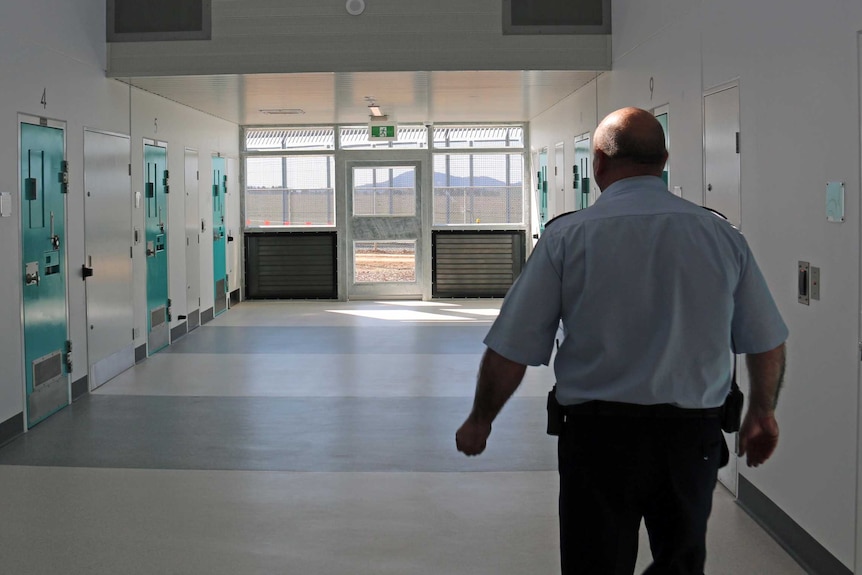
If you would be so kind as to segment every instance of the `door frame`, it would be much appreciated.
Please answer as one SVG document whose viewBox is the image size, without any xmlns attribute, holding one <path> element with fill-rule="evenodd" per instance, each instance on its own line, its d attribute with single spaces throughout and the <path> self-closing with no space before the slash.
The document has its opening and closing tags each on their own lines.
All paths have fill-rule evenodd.
<svg viewBox="0 0 862 575">
<path fill-rule="evenodd" d="M 185 209 L 184 207 L 186 246 L 185 271 L 186 275 L 185 306 L 184 312 L 187 317 L 187 332 L 196 329 L 200 324 L 201 293 L 200 286 L 200 260 L 201 256 L 200 243 L 200 176 L 200 161 L 198 149 L 186 147 L 184 151 L 184 191 Z M 190 177 L 190 163 L 194 163 L 194 181 Z M 189 253 L 194 253 L 195 257 L 189 257 Z"/>
<path fill-rule="evenodd" d="M 215 151 L 210 157 L 210 173 L 213 178 L 210 195 L 211 201 L 211 208 L 209 213 L 212 222 L 211 229 L 212 243 L 211 241 L 212 265 L 211 283 L 213 296 L 213 318 L 227 311 L 229 298 L 228 272 L 227 229 L 226 215 L 227 211 L 226 201 L 227 189 L 227 158 Z M 223 165 L 223 172 L 216 181 L 215 176 L 215 166 L 216 160 L 220 160 Z M 220 198 L 220 213 L 222 221 L 217 223 L 215 215 L 216 205 L 215 198 Z M 217 261 L 216 254 L 216 243 L 223 246 L 221 257 L 222 261 Z M 215 274 L 220 265 L 224 270 L 224 278 L 216 278 Z M 223 281 L 224 293 L 217 294 L 219 281 Z M 222 235 L 216 240 L 214 234 L 218 232 Z M 212 195 L 218 187 L 218 196 Z"/>
<path fill-rule="evenodd" d="M 707 97 L 732 89 L 737 89 L 737 125 L 741 133 L 740 117 L 741 111 L 739 104 L 740 99 L 739 80 L 735 79 L 704 91 L 701 100 L 702 112 L 702 196 L 701 205 L 708 206 L 706 192 L 707 178 L 706 103 Z M 728 444 L 730 455 L 728 465 L 718 471 L 718 481 L 727 488 L 734 496 L 738 496 L 739 459 L 736 448 L 738 440 L 738 433 L 729 434 L 722 432 Z M 747 372 L 739 367 L 745 363 L 737 355 L 736 368 L 736 378 L 744 392 L 748 392 Z M 741 149 L 738 155 L 739 167 L 739 178 L 738 185 L 740 212 L 740 223 L 742 219 L 742 200 L 741 196 L 742 184 L 742 157 Z"/>
<path fill-rule="evenodd" d="M 145 254 L 144 263 L 144 271 L 146 279 L 145 298 L 146 347 L 147 357 L 171 345 L 171 307 L 167 304 L 171 301 L 170 245 L 171 239 L 170 212 L 168 208 L 169 192 L 165 190 L 165 217 L 164 224 L 166 268 L 165 329 L 165 343 L 155 350 L 151 349 L 161 341 L 153 339 L 151 325 L 152 311 L 149 307 L 150 303 L 149 286 L 149 261 Z M 164 149 L 165 159 L 165 171 L 169 173 L 170 167 L 169 143 L 165 141 L 148 138 L 143 138 L 141 165 L 144 170 L 144 178 L 146 180 L 147 146 Z M 144 221 L 142 234 L 146 253 L 147 235 L 147 220 L 146 212 L 143 213 Z M 144 193 L 144 201 L 147 195 Z"/>
<path fill-rule="evenodd" d="M 667 127 L 663 126 L 665 134 L 666 151 L 670 152 L 671 143 L 670 138 L 670 115 L 669 117 L 670 107 L 669 103 L 652 108 L 652 115 L 657 119 L 662 116 L 666 116 L 666 121 Z M 667 173 L 667 185 L 669 190 L 676 191 L 672 185 L 671 182 L 672 175 L 670 165 L 670 156 L 665 165 L 664 169 Z M 678 196 L 681 197 L 681 188 Z"/>
<path fill-rule="evenodd" d="M 336 155 L 336 217 L 338 236 L 338 251 L 339 255 L 338 270 L 340 300 L 370 299 L 416 299 L 427 300 L 431 298 L 431 246 L 433 169 L 428 150 L 423 149 L 407 150 L 385 150 L 342 151 Z M 399 165 L 416 167 L 418 172 L 416 180 L 417 190 L 417 208 L 419 212 L 419 234 L 416 245 L 416 289 L 414 293 L 387 293 L 382 290 L 376 294 L 373 288 L 357 290 L 353 281 L 352 176 L 351 170 L 355 167 L 386 167 Z M 371 287 L 385 284 L 366 284 Z"/>
<path fill-rule="evenodd" d="M 89 391 L 93 391 L 120 373 L 133 366 L 135 362 L 134 327 L 135 327 L 133 311 L 130 315 L 130 322 L 128 326 L 130 330 L 128 345 L 118 348 L 113 354 L 94 363 L 93 358 L 93 347 L 90 336 L 92 327 L 87 330 L 87 362 L 89 377 Z M 87 162 L 88 158 L 87 143 L 87 133 L 120 138 L 127 142 L 129 166 L 131 167 L 131 137 L 126 134 L 91 128 L 84 128 L 84 147 L 82 172 L 84 179 L 84 244 L 87 261 L 86 266 L 91 266 L 89 259 L 91 254 L 87 236 L 88 224 L 87 219 L 88 209 L 87 205 L 89 194 L 87 182 Z M 133 242 L 134 226 L 133 216 L 134 208 L 132 177 L 129 172 L 127 193 L 128 203 L 128 231 L 127 240 L 131 251 Z M 89 300 L 90 282 L 85 280 L 85 310 L 86 324 L 90 326 L 90 304 Z M 129 301 L 133 301 L 134 267 L 130 252 L 129 267 Z"/>
<path fill-rule="evenodd" d="M 701 191 L 702 195 L 701 205 L 708 206 L 707 195 L 707 177 L 706 102 L 707 98 L 722 92 L 733 89 L 737 89 L 737 129 L 741 132 L 742 128 L 741 123 L 741 99 L 740 84 L 738 78 L 704 91 L 701 101 L 702 127 L 702 187 Z M 731 216 L 734 214 L 725 214 L 731 222 L 742 230 L 742 199 L 741 195 L 742 185 L 742 149 L 741 144 L 738 152 L 739 166 L 738 194 L 739 200 L 739 222 L 733 222 Z"/>
<path fill-rule="evenodd" d="M 584 209 L 594 202 L 592 187 L 593 178 L 592 169 L 592 132 L 585 132 L 574 137 L 573 142 L 574 154 L 573 165 L 578 166 L 579 170 L 578 178 L 579 190 L 573 190 L 573 196 L 575 200 L 574 210 Z M 578 153 L 579 145 L 586 140 L 588 150 L 585 165 L 581 167 Z M 583 199 L 586 199 L 587 206 L 583 206 Z M 586 190 L 583 189 L 586 182 Z M 586 198 L 582 197 L 586 194 Z"/>
<path fill-rule="evenodd" d="M 63 152 L 64 160 L 68 161 L 68 126 L 66 121 L 57 119 L 18 113 L 16 124 L 18 155 L 16 161 L 18 175 L 16 197 L 13 204 L 19 207 L 16 216 L 18 251 L 18 263 L 19 269 L 24 263 L 23 225 L 20 206 L 21 200 L 22 173 L 21 169 L 22 139 L 22 124 L 30 124 L 59 129 L 63 130 Z M 29 419 L 29 397 L 27 391 L 27 368 L 25 317 L 25 307 L 23 287 L 19 280 L 18 285 L 18 301 L 20 317 L 19 327 L 20 341 L 20 355 L 23 425 L 23 431 L 27 432 L 30 428 Z M 70 341 L 70 314 L 69 305 L 70 297 L 69 292 L 70 286 L 68 270 L 69 263 L 68 234 L 69 230 L 68 207 L 68 195 L 67 193 L 64 217 L 64 228 L 66 235 L 63 245 L 65 266 L 65 293 L 66 301 L 65 305 L 66 339 Z M 66 376 L 67 398 L 67 406 L 72 403 L 71 382 L 73 378 L 71 371 Z"/>
</svg>

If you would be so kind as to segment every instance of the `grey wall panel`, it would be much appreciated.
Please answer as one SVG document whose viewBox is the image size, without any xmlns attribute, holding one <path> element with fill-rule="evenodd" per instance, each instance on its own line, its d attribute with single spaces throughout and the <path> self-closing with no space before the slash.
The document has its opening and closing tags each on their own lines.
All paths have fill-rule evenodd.
<svg viewBox="0 0 862 575">
<path fill-rule="evenodd" d="M 332 232 L 314 233 L 293 233 L 249 234 L 245 236 L 246 252 L 246 294 L 249 299 L 308 299 L 312 298 L 337 299 L 336 244 L 336 234 Z"/>
<path fill-rule="evenodd" d="M 432 293 L 434 297 L 503 297 L 520 272 L 525 258 L 525 232 L 519 231 L 434 231 L 432 243 Z"/>
<path fill-rule="evenodd" d="M 504 36 L 502 32 L 502 8 L 500 0 L 434 0 L 378 0 L 368 3 L 364 13 L 357 17 L 348 15 L 342 2 L 321 2 L 317 0 L 246 0 L 242 2 L 212 0 L 212 40 L 196 42 L 112 43 L 109 58 L 109 75 L 116 77 L 158 75 L 417 70 L 600 70 L 610 69 L 610 35 Z"/>
</svg>

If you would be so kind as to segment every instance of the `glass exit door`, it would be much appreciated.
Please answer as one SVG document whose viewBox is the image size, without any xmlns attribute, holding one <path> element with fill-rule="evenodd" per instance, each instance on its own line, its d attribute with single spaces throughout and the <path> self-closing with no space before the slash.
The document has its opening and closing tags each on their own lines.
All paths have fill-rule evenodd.
<svg viewBox="0 0 862 575">
<path fill-rule="evenodd" d="M 347 280 L 348 299 L 398 298 L 403 299 L 422 299 L 424 283 L 421 204 L 421 161 L 347 161 L 346 181 L 348 221 L 347 246 L 348 255 Z"/>
</svg>

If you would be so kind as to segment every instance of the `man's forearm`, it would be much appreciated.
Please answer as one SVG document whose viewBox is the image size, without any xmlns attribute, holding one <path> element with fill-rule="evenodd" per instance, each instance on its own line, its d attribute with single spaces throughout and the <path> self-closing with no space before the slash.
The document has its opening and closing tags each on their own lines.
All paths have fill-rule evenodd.
<svg viewBox="0 0 862 575">
<path fill-rule="evenodd" d="M 526 366 L 509 360 L 488 348 L 485 353 L 481 362 L 473 407 L 470 418 L 477 422 L 490 425 L 505 404 L 520 384 L 526 371 Z"/>
<path fill-rule="evenodd" d="M 747 354 L 746 359 L 750 382 L 750 408 L 758 411 L 771 413 L 775 410 L 785 370 L 786 356 L 785 343 L 770 351 L 754 354 Z"/>
</svg>

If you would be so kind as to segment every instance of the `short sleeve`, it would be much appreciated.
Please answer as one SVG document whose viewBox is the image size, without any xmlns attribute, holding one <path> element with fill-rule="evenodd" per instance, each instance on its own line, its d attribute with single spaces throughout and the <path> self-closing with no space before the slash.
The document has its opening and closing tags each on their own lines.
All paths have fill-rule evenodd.
<svg viewBox="0 0 862 575">
<path fill-rule="evenodd" d="M 760 353 L 774 349 L 786 340 L 789 332 L 783 320 L 761 272 L 750 250 L 746 243 L 744 260 L 738 285 L 734 295 L 734 310 L 732 324 L 732 334 L 735 353 Z"/>
<path fill-rule="evenodd" d="M 523 365 L 534 365 L 548 364 L 553 350 L 553 342 L 558 329 L 561 312 L 561 263 L 558 256 L 551 256 L 553 235 L 546 232 L 539 241 L 521 274 L 510 288 L 505 298 L 498 317 L 492 326 L 484 341 L 487 346 L 505 358 Z"/>
</svg>

